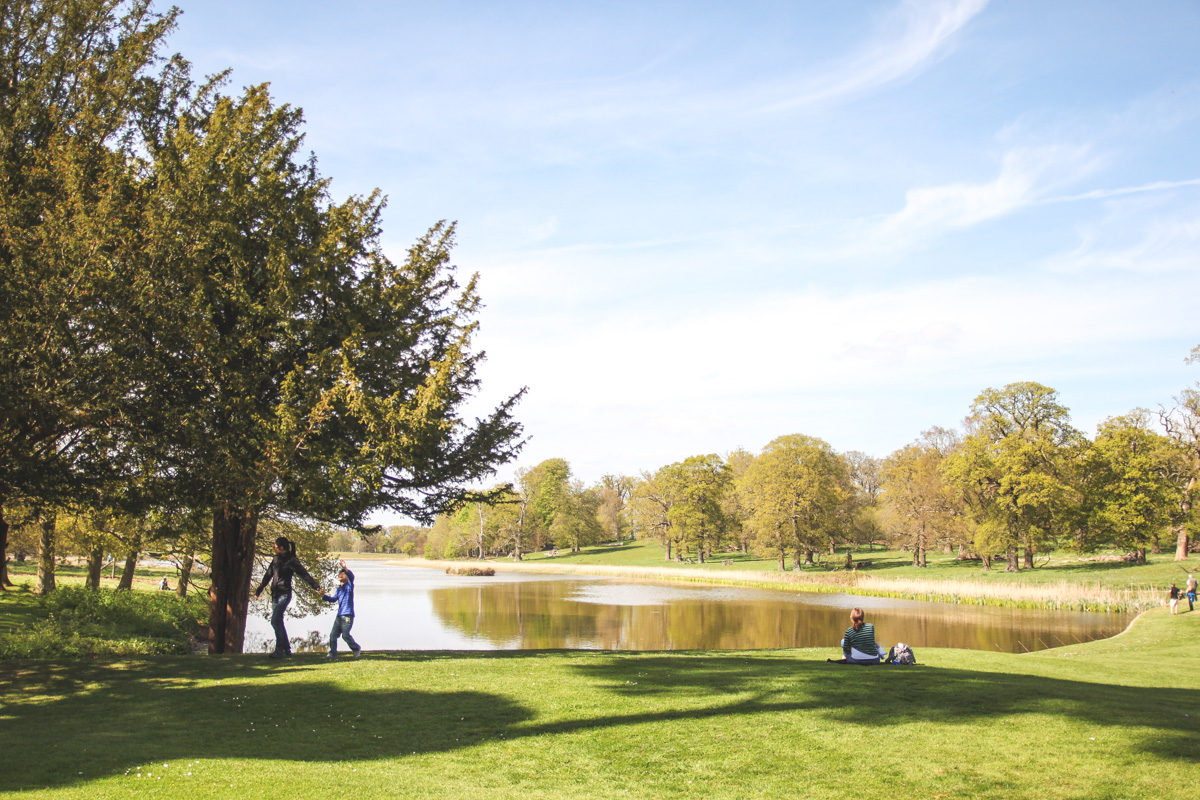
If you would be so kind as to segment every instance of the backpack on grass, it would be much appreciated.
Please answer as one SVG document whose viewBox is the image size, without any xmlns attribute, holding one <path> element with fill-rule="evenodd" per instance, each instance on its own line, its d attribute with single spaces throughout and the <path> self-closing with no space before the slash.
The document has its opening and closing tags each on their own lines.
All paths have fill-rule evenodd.
<svg viewBox="0 0 1200 800">
<path fill-rule="evenodd" d="M 907 645 L 903 643 L 898 643 L 890 650 L 888 660 L 889 663 L 904 665 L 914 665 L 917 663 L 912 649 Z"/>
</svg>

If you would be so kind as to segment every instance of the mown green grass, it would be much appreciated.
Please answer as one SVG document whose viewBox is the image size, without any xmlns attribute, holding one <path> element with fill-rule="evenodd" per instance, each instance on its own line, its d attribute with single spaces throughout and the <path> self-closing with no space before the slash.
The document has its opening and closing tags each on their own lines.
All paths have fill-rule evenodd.
<svg viewBox="0 0 1200 800">
<path fill-rule="evenodd" d="M 1176 796 L 1199 777 L 1195 734 L 1200 715 L 1200 613 L 1172 617 L 1159 609 L 1141 617 L 1127 633 L 1110 640 L 1020 656 L 976 651 L 922 650 L 918 668 L 841 666 L 824 663 L 833 652 L 812 650 L 703 653 L 514 652 L 504 653 L 372 653 L 360 660 L 328 664 L 311 656 L 275 663 L 263 657 L 158 657 L 126 660 L 0 663 L 0 739 L 4 753 L 0 797 L 77 798 L 293 797 L 536 798 L 766 797 L 1113 798 Z"/>
<path fill-rule="evenodd" d="M 1007 573 L 1003 561 L 993 561 L 992 570 L 983 570 L 978 561 L 959 561 L 954 554 L 928 552 L 926 568 L 913 567 L 911 552 L 860 548 L 852 552 L 862 574 L 885 577 L 959 580 L 967 579 L 997 582 L 1052 583 L 1063 581 L 1120 589 L 1152 587 L 1166 589 L 1172 581 L 1183 587 L 1189 571 L 1200 573 L 1200 558 L 1176 563 L 1173 551 L 1160 554 L 1148 554 L 1146 564 L 1106 561 L 1088 561 L 1089 556 L 1063 552 L 1038 557 L 1035 568 Z M 525 561 L 548 563 L 617 566 L 675 567 L 703 571 L 773 571 L 777 569 L 777 561 L 738 552 L 716 554 L 703 565 L 665 561 L 663 545 L 651 540 L 635 540 L 621 545 L 588 547 L 576 555 L 563 550 L 555 558 L 544 552 L 526 555 Z M 841 548 L 836 556 L 823 555 L 821 564 L 803 569 L 817 573 L 844 571 L 845 550 Z M 792 562 L 789 557 L 787 565 L 790 570 Z"/>
</svg>

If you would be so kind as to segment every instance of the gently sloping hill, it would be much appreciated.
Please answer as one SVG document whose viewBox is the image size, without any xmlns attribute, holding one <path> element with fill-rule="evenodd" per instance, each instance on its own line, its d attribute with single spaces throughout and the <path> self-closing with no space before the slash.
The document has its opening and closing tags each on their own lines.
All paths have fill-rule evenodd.
<svg viewBox="0 0 1200 800">
<path fill-rule="evenodd" d="M 246 797 L 353 795 L 372 797 L 860 797 L 886 787 L 920 797 L 1124 797 L 1169 793 L 1197 776 L 1192 737 L 1200 709 L 1200 657 L 1191 641 L 1200 630 L 1200 615 L 1175 617 L 1155 612 L 1117 639 L 1031 655 L 922 649 L 919 667 L 849 667 L 824 663 L 828 650 L 705 653 L 518 652 L 508 653 L 373 653 L 358 661 L 326 664 L 312 657 L 277 663 L 254 657 L 151 658 L 132 662 L 0 663 L 0 739 L 4 752 L 0 796 L 62 798 L 237 796 Z"/>
</svg>

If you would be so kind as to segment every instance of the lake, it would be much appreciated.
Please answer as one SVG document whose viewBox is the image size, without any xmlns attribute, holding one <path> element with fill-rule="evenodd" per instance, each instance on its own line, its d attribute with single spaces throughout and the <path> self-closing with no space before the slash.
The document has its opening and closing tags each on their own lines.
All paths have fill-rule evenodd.
<svg viewBox="0 0 1200 800">
<path fill-rule="evenodd" d="M 503 649 L 730 650 L 826 646 L 834 658 L 852 607 L 862 607 L 885 648 L 901 640 L 915 647 L 950 647 L 1019 653 L 1109 637 L 1126 628 L 1132 615 L 960 605 L 850 595 L 635 581 L 614 578 L 498 572 L 494 577 L 451 576 L 440 570 L 361 560 L 350 565 L 356 576 L 356 619 L 352 634 L 366 650 L 499 650 Z M 324 652 L 335 609 L 331 604 L 326 614 L 286 621 L 295 650 Z M 262 652 L 271 649 L 273 636 L 263 602 L 252 602 L 245 651 Z"/>
</svg>

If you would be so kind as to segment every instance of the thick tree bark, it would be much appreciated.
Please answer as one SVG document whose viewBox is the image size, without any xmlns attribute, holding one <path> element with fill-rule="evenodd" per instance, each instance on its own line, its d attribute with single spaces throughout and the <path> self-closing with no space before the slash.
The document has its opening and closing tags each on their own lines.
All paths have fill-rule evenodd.
<svg viewBox="0 0 1200 800">
<path fill-rule="evenodd" d="M 1146 547 L 1140 547 L 1136 549 L 1136 554 L 1137 562 L 1142 564 L 1146 563 Z"/>
<path fill-rule="evenodd" d="M 836 548 L 834 539 L 831 535 L 829 538 L 829 555 L 832 556 L 836 555 Z"/>
<path fill-rule="evenodd" d="M 1034 569 L 1034 559 L 1035 549 L 1032 543 L 1027 540 L 1023 548 L 1024 554 L 1024 567 L 1030 569 Z"/>
<path fill-rule="evenodd" d="M 103 548 L 97 545 L 88 552 L 86 570 L 86 579 L 85 584 L 87 589 L 94 590 L 99 590 L 103 564 Z"/>
<path fill-rule="evenodd" d="M 137 563 L 140 556 L 140 536 L 136 536 L 134 542 L 127 552 L 123 568 L 122 575 L 117 587 L 118 590 L 131 590 Z"/>
<path fill-rule="evenodd" d="M 991 555 L 981 555 L 981 563 L 982 569 L 990 571 L 991 567 Z"/>
<path fill-rule="evenodd" d="M 56 511 L 39 511 L 38 516 L 41 530 L 39 544 L 38 563 L 35 590 L 35 594 L 44 595 L 50 593 L 55 589 L 55 545 Z"/>
<path fill-rule="evenodd" d="M 665 539 L 665 561 L 672 561 L 672 542 L 670 538 Z"/>
<path fill-rule="evenodd" d="M 804 554 L 804 565 L 810 565 L 814 564 L 814 559 L 815 553 L 811 550 L 807 550 Z"/>
<path fill-rule="evenodd" d="M 1188 560 L 1189 536 L 1185 526 L 1181 524 L 1177 528 L 1177 540 L 1175 561 Z"/>
<path fill-rule="evenodd" d="M 957 560 L 965 560 L 966 556 L 965 545 L 961 544 L 958 547 Z"/>
<path fill-rule="evenodd" d="M 209 591 L 209 653 L 243 653 L 245 626 L 254 556 L 254 546 L 257 530 L 257 513 L 224 505 L 214 512 L 212 560 L 212 581 Z"/>
<path fill-rule="evenodd" d="M 7 547 L 9 531 L 9 526 L 3 512 L 3 499 L 0 497 L 0 591 L 6 590 L 8 586 L 13 585 L 9 579 L 7 568 Z"/>
<path fill-rule="evenodd" d="M 1162 550 L 1159 533 L 1155 532 L 1152 536 L 1152 552 L 1155 554 L 1161 554 Z"/>
<path fill-rule="evenodd" d="M 180 566 L 180 573 L 176 589 L 176 593 L 178 597 L 182 598 L 186 597 L 191 574 L 194 564 L 194 551 L 190 551 L 182 558 Z"/>
</svg>

